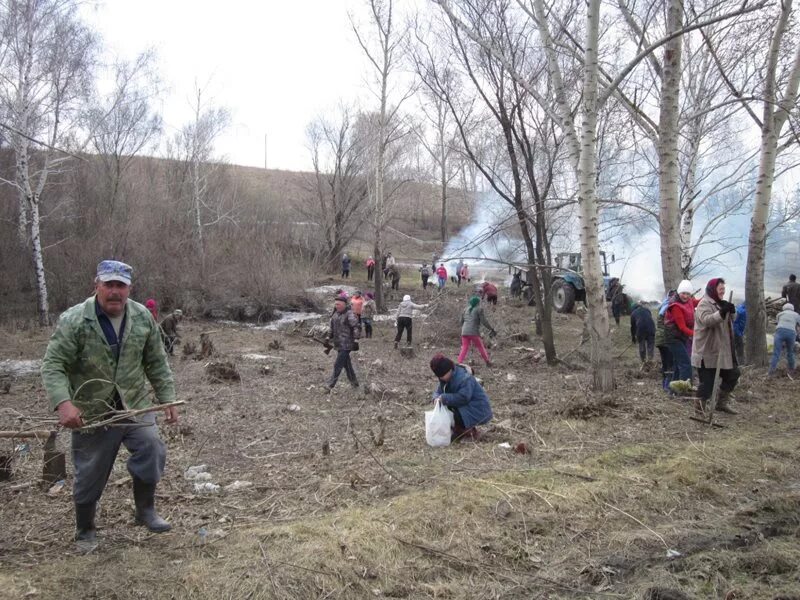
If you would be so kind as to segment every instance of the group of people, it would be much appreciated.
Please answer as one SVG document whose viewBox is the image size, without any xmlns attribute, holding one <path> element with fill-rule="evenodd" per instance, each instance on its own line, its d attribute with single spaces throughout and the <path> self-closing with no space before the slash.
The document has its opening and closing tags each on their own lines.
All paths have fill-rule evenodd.
<svg viewBox="0 0 800 600">
<path fill-rule="evenodd" d="M 697 291 L 689 280 L 682 280 L 676 290 L 670 290 L 660 306 L 655 321 L 648 307 L 634 304 L 630 319 L 632 343 L 638 342 L 640 359 L 644 362 L 653 361 L 654 347 L 659 349 L 662 372 L 662 386 L 667 393 L 676 394 L 673 382 L 686 381 L 691 386 L 696 372 L 697 384 L 694 406 L 697 413 L 705 413 L 714 388 L 715 374 L 719 372 L 720 382 L 715 410 L 731 414 L 737 414 L 731 405 L 731 396 L 739 377 L 739 365 L 743 363 L 744 337 L 747 315 L 744 302 L 737 306 L 725 299 L 727 282 L 721 278 L 713 278 L 706 284 L 702 298 L 696 298 Z M 783 288 L 783 298 L 793 298 L 798 304 L 786 302 L 777 316 L 773 354 L 769 370 L 769 375 L 774 375 L 781 356 L 785 352 L 790 373 L 795 371 L 794 345 L 800 331 L 800 284 L 796 283 L 796 276 L 791 274 L 789 283 Z"/>
</svg>

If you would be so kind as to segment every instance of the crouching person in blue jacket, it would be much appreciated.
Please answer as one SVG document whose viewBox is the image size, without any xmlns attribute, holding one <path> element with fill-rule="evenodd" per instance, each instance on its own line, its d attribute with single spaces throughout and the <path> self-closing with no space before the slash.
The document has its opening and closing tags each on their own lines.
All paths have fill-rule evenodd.
<svg viewBox="0 0 800 600">
<path fill-rule="evenodd" d="M 454 414 L 454 422 L 452 440 L 456 441 L 465 438 L 470 438 L 476 441 L 481 437 L 476 426 L 487 423 L 492 419 L 493 415 L 487 394 L 475 377 L 462 365 L 456 365 L 453 361 L 441 354 L 437 354 L 431 359 L 430 367 L 439 380 L 439 384 L 433 396 L 434 400 L 439 399 L 442 404 Z"/>
</svg>

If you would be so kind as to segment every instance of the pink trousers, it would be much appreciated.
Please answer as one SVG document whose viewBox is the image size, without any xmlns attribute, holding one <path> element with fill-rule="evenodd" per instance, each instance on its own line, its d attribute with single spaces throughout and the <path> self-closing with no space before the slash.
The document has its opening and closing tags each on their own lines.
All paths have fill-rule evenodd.
<svg viewBox="0 0 800 600">
<path fill-rule="evenodd" d="M 461 335 L 461 350 L 458 359 L 459 363 L 463 362 L 467 355 L 471 343 L 478 351 L 481 357 L 486 363 L 490 362 L 489 356 L 479 335 L 467 336 Z"/>
</svg>

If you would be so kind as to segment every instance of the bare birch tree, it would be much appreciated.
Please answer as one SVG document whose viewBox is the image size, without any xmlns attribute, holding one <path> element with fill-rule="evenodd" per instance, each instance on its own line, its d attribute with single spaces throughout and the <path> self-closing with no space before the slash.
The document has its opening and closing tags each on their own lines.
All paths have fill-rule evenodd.
<svg viewBox="0 0 800 600">
<path fill-rule="evenodd" d="M 176 138 L 174 145 L 178 159 L 185 168 L 183 182 L 188 188 L 189 210 L 192 223 L 196 250 L 200 263 L 201 280 L 205 280 L 207 263 L 206 229 L 225 221 L 234 222 L 235 208 L 224 198 L 217 197 L 209 193 L 215 176 L 218 172 L 220 164 L 214 155 L 216 139 L 230 124 L 230 115 L 227 108 L 209 105 L 204 100 L 204 90 L 198 86 L 191 105 L 193 116 L 192 121 L 186 124 Z"/>
<path fill-rule="evenodd" d="M 3 181 L 16 189 L 18 196 L 18 234 L 22 245 L 30 254 L 35 276 L 37 295 L 37 310 L 40 324 L 45 325 L 49 323 L 49 302 L 42 239 L 41 205 L 50 176 L 59 172 L 70 157 L 67 153 L 57 151 L 68 139 L 79 119 L 79 112 L 88 95 L 92 83 L 96 38 L 78 15 L 79 2 L 72 0 L 8 0 L 0 9 L 0 108 L 8 142 L 14 152 L 15 162 L 15 178 Z"/>
<path fill-rule="evenodd" d="M 745 353 L 748 363 L 757 366 L 766 366 L 768 362 L 766 343 L 766 315 L 764 299 L 764 284 L 767 236 L 777 157 L 782 150 L 797 143 L 797 135 L 793 130 L 788 140 L 782 140 L 783 129 L 796 109 L 800 79 L 800 44 L 791 33 L 791 20 L 796 17 L 793 12 L 793 0 L 782 0 L 779 13 L 774 21 L 766 62 L 763 68 L 764 78 L 761 93 L 763 105 L 761 118 L 759 124 L 761 132 L 759 168 L 755 194 L 755 200 L 749 236 L 745 289 L 748 316 L 745 340 Z"/>
<path fill-rule="evenodd" d="M 391 216 L 391 187 L 387 175 L 387 167 L 392 149 L 407 133 L 399 111 L 408 93 L 393 103 L 390 96 L 401 62 L 401 52 L 405 44 L 407 30 L 396 22 L 394 0 L 367 0 L 366 4 L 370 13 L 370 27 L 358 27 L 351 16 L 351 24 L 358 42 L 367 59 L 374 78 L 373 92 L 378 102 L 371 133 L 374 176 L 369 187 L 370 203 L 372 207 L 372 225 L 374 233 L 374 256 L 379 265 L 384 252 L 385 229 Z M 378 312 L 386 312 L 386 306 L 383 291 L 383 272 L 379 267 L 375 272 L 375 299 Z"/>
</svg>

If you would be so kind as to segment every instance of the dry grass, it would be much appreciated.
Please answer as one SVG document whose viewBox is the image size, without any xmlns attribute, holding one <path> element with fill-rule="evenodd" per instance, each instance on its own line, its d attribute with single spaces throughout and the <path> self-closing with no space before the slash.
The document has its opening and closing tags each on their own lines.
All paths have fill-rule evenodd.
<svg viewBox="0 0 800 600">
<path fill-rule="evenodd" d="M 0 541 L 0 597 L 18 598 L 35 589 L 34 598 L 420 598 L 640 598 L 652 587 L 681 590 L 695 598 L 770 598 L 796 590 L 800 552 L 797 545 L 800 472 L 793 391 L 789 383 L 747 374 L 739 391 L 743 416 L 726 420 L 726 430 L 710 430 L 686 418 L 691 408 L 661 396 L 657 380 L 623 375 L 615 397 L 587 392 L 584 376 L 541 365 L 480 372 L 494 404 L 496 418 L 484 441 L 433 451 L 422 444 L 421 415 L 430 382 L 424 365 L 433 351 L 452 350 L 457 340 L 449 325 L 465 300 L 453 292 L 434 313 L 436 321 L 414 329 L 422 346 L 417 358 L 404 361 L 388 350 L 392 332 L 382 324 L 359 358 L 361 376 L 387 388 L 380 397 L 359 397 L 337 388 L 330 401 L 319 399 L 313 386 L 327 374 L 330 364 L 311 343 L 299 337 L 283 337 L 285 351 L 266 350 L 273 335 L 226 327 L 214 335 L 223 357 L 238 361 L 241 384 L 209 386 L 199 381 L 202 365 L 189 360 L 174 363 L 183 395 L 193 403 L 182 432 L 168 433 L 171 469 L 161 489 L 161 507 L 177 528 L 161 537 L 132 527 L 124 465 L 117 463 L 101 517 L 102 552 L 88 556 L 75 556 L 70 548 L 71 509 L 68 496 L 46 497 L 36 487 L 19 492 L 0 485 L 0 516 L 8 525 L 5 540 Z M 205 461 L 218 478 L 253 480 L 254 488 L 236 495 L 200 496 L 187 491 L 181 470 Z M 274 375 L 264 376 L 239 356 L 251 350 L 276 355 Z M 493 317 L 510 329 L 525 330 L 526 309 L 502 306 Z M 558 342 L 561 349 L 573 347 L 580 326 L 574 319 L 558 319 Z M 15 405 L 30 412 L 42 396 L 33 381 L 30 390 L 11 396 Z M 16 481 L 35 479 L 37 448 L 19 465 Z M 516 357 L 512 346 L 495 349 L 493 358 L 503 366 Z M 378 446 L 369 441 L 381 418 L 387 423 L 385 444 Z M 519 456 L 497 445 L 525 441 L 533 453 Z M 626 357 L 622 373 L 636 373 L 635 361 Z M 291 401 L 303 407 L 298 414 L 282 410 Z M 624 326 L 618 333 L 620 348 L 627 344 Z M 202 525 L 210 533 L 204 541 L 196 532 Z M 322 457 L 322 442 L 328 442 L 332 453 Z M 504 375 L 513 370 L 519 379 L 510 383 Z M 190 336 L 203 326 L 187 323 Z M 603 408 L 574 412 L 574 406 Z M 669 560 L 668 549 L 681 554 Z"/>
</svg>

